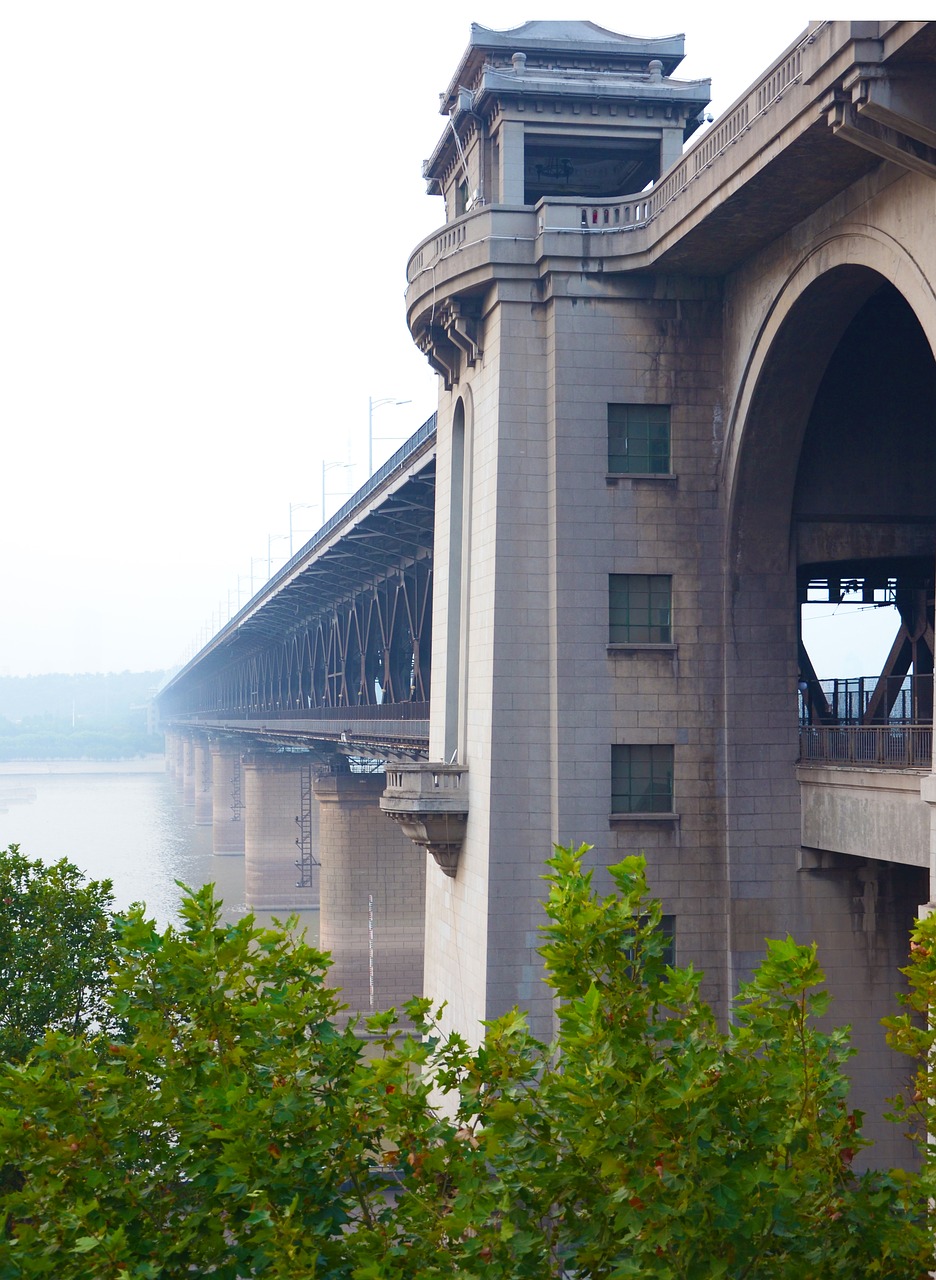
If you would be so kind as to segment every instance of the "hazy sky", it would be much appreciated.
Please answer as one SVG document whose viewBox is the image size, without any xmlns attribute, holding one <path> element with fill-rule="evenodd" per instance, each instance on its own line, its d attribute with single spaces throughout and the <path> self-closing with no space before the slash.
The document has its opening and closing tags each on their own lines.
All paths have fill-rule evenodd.
<svg viewBox="0 0 936 1280">
<path fill-rule="evenodd" d="M 504 30 L 532 18 L 568 17 L 569 3 L 354 8 L 284 0 L 111 0 L 8 0 L 0 5 L 0 90 L 3 235 L 0 239 L 0 408 L 3 436 L 0 674 L 163 668 L 190 654 L 197 635 L 246 598 L 288 554 L 289 503 L 315 505 L 293 512 L 296 549 L 321 522 L 322 462 L 346 464 L 327 468 L 326 515 L 366 478 L 368 396 L 412 401 L 375 413 L 375 465 L 433 411 L 436 380 L 408 337 L 403 308 L 405 260 L 418 241 L 443 221 L 441 201 L 426 196 L 420 168 L 444 128 L 437 101 L 466 45 L 471 20 Z M 713 79 L 713 108 L 722 111 L 808 22 L 771 6 L 630 7 L 595 2 L 580 15 L 613 30 L 646 37 L 685 31 L 688 56 L 676 76 Z"/>
</svg>

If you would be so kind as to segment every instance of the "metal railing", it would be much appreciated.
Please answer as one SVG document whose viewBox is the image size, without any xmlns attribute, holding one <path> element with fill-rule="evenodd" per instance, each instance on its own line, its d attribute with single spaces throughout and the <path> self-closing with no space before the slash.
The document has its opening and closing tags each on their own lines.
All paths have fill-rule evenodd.
<svg viewBox="0 0 936 1280">
<path fill-rule="evenodd" d="M 909 768 L 930 769 L 932 762 L 932 725 L 893 724 L 889 725 L 800 726 L 800 763 L 822 763 L 858 767 Z"/>
<path fill-rule="evenodd" d="M 372 474 L 362 487 L 347 500 L 321 527 L 297 553 L 280 568 L 231 621 L 235 623 L 265 594 L 280 581 L 288 577 L 292 570 L 327 540 L 332 532 L 395 472 L 405 467 L 422 449 L 426 442 L 436 437 L 437 416 L 434 412 L 411 437 L 380 467 Z"/>
<path fill-rule="evenodd" d="M 877 724 L 882 725 L 917 724 L 931 722 L 933 703 L 933 675 L 908 675 L 831 678 L 808 683 L 806 689 L 800 691 L 799 710 L 800 724 L 849 725 Z"/>
<path fill-rule="evenodd" d="M 313 722 L 370 722 L 429 721 L 429 703 L 424 701 L 378 704 L 337 705 L 313 708 L 265 708 L 255 707 L 239 708 L 232 711 L 203 711 L 192 713 L 184 713 L 178 718 L 193 722 L 214 721 L 220 717 L 235 720 L 253 720 L 272 723 L 278 721 Z"/>
<path fill-rule="evenodd" d="M 235 634 L 241 624 L 267 596 L 274 594 L 279 584 L 285 581 L 300 564 L 326 543 L 334 530 L 339 526 L 378 489 L 397 472 L 401 472 L 424 452 L 428 451 L 437 431 L 437 416 L 434 412 L 418 429 L 322 526 L 291 559 L 272 575 L 249 600 L 183 666 L 171 674 L 160 686 L 158 694 L 162 693 L 196 667 L 203 656 L 224 638 Z"/>
</svg>

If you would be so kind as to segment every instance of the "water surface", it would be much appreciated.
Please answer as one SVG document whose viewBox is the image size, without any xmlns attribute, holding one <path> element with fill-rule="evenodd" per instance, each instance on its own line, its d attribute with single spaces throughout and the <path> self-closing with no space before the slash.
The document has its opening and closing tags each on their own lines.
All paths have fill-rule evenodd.
<svg viewBox="0 0 936 1280">
<path fill-rule="evenodd" d="M 183 806 L 176 785 L 161 771 L 161 761 L 96 766 L 92 773 L 80 763 L 22 764 L 0 767 L 0 849 L 17 842 L 26 856 L 52 862 L 65 856 L 93 879 L 112 879 L 116 909 L 121 910 L 141 900 L 161 927 L 176 920 L 181 893 L 177 880 L 195 888 L 212 881 L 224 903 L 224 917 L 234 920 L 246 913 L 243 856 L 213 856 L 211 827 L 195 826 L 193 806 Z M 318 912 L 297 912 L 312 944 L 318 937 Z"/>
</svg>

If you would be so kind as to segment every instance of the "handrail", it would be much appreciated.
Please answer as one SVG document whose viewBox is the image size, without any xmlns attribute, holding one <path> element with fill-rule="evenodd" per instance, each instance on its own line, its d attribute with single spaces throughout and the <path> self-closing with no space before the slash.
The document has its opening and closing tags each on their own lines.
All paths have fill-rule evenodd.
<svg viewBox="0 0 936 1280">
<path fill-rule="evenodd" d="M 803 51 L 814 42 L 829 22 L 824 20 L 811 27 L 786 55 L 770 66 L 740 99 L 736 100 L 708 131 L 692 141 L 682 156 L 649 191 L 633 193 L 599 201 L 563 197 L 555 200 L 545 197 L 535 207 L 540 208 L 565 204 L 588 208 L 588 216 L 573 226 L 549 226 L 547 218 L 540 229 L 552 232 L 604 234 L 633 232 L 648 226 L 724 153 L 742 137 L 803 78 Z M 437 264 L 440 258 L 459 252 L 469 242 L 468 225 L 473 218 L 497 211 L 497 205 L 489 205 L 461 218 L 457 224 L 446 224 L 424 238 L 412 253 L 407 264 L 406 280 L 412 284 L 423 271 Z M 426 249 L 433 243 L 433 251 L 427 261 Z M 510 206 L 511 213 L 520 211 L 518 206 Z"/>
<path fill-rule="evenodd" d="M 348 499 L 290 560 L 279 569 L 231 621 L 236 622 L 240 615 L 250 609 L 251 604 L 268 591 L 270 587 L 289 574 L 299 563 L 320 546 L 339 525 L 398 469 L 402 467 L 425 443 L 435 435 L 437 427 L 437 414 L 433 413 L 429 419 L 371 476 L 359 490 Z"/>
<path fill-rule="evenodd" d="M 932 765 L 932 725 L 856 726 L 814 726 L 801 726 L 799 733 L 800 764 L 823 764 L 859 768 L 900 768 L 929 769 Z"/>
<path fill-rule="evenodd" d="M 162 693 L 199 660 L 200 656 L 208 649 L 213 647 L 221 638 L 234 632 L 269 592 L 325 542 L 333 531 L 393 475 L 420 453 L 435 436 L 437 428 L 437 416 L 434 412 L 418 429 L 321 527 L 276 573 L 272 575 L 250 599 L 215 634 L 212 638 L 162 684 L 158 692 Z"/>
</svg>

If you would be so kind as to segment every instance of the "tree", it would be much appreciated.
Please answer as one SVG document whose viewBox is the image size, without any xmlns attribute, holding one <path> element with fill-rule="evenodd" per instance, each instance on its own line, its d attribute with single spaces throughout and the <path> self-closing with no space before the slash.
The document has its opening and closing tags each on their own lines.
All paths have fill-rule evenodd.
<svg viewBox="0 0 936 1280">
<path fill-rule="evenodd" d="M 647 898 L 642 860 L 629 858 L 612 870 L 619 892 L 598 899 L 578 853 L 559 850 L 552 862 L 542 954 L 557 998 L 557 1043 L 538 1044 L 517 1011 L 489 1024 L 481 1047 L 437 1033 L 438 1012 L 424 999 L 366 1020 L 366 1029 L 341 1025 L 337 995 L 326 987 L 327 958 L 283 929 L 259 929 L 250 918 L 225 926 L 208 888 L 186 898 L 182 926 L 160 932 L 136 909 L 119 925 L 110 1010 L 126 1027 L 122 1037 L 50 1033 L 25 1062 L 0 1069 L 0 1140 L 24 1174 L 22 1185 L 1 1195 L 0 1276 L 80 1280 L 187 1280 L 192 1274 L 301 1280 L 407 1280 L 456 1277 L 491 1280 L 752 1277 L 917 1277 L 931 1265 L 923 1181 L 910 1176 L 852 1173 L 861 1120 L 846 1107 L 846 1034 L 820 1034 L 813 1021 L 824 1005 L 814 948 L 778 941 L 738 1000 L 732 1029 L 722 1033 L 699 996 L 699 974 L 667 965 L 658 905 Z"/>
<path fill-rule="evenodd" d="M 57 1029 L 79 1036 L 94 1029 L 110 1016 L 106 996 L 114 940 L 110 917 L 113 900 L 111 881 L 86 880 L 81 870 L 64 859 L 52 865 L 26 859 L 15 844 L 0 852 L 0 1058 L 19 1060 L 44 1036 L 47 1029 Z"/>
</svg>

